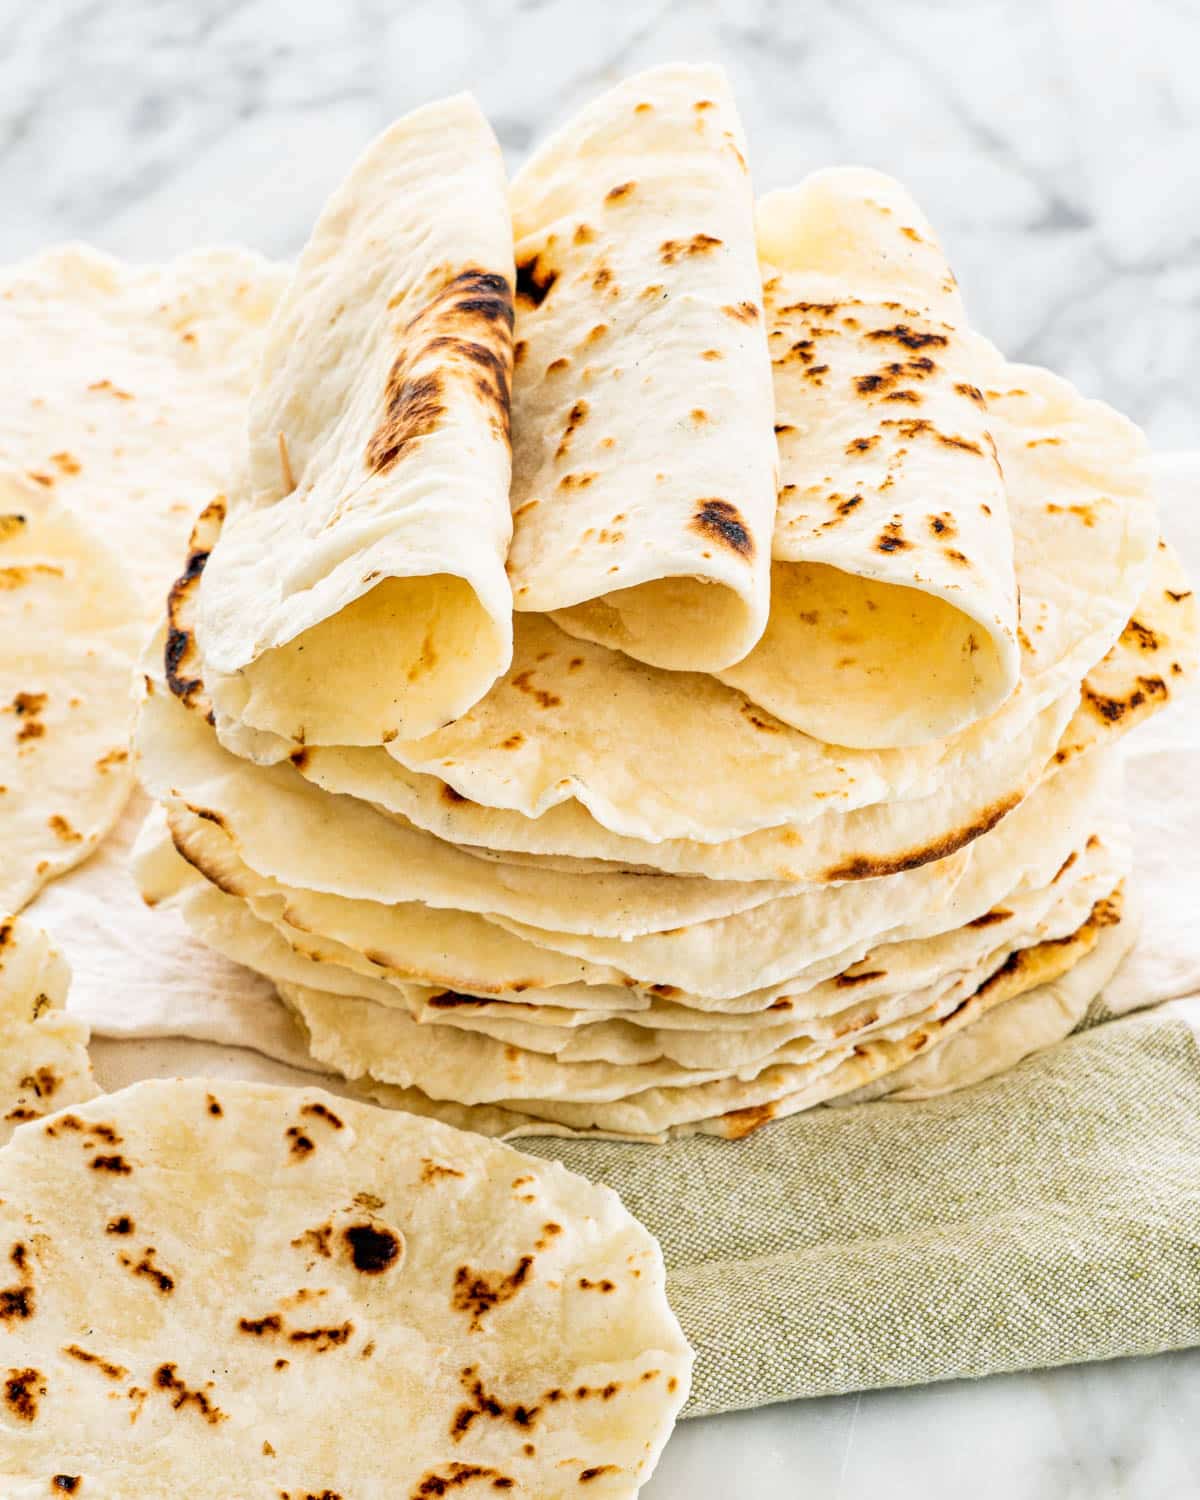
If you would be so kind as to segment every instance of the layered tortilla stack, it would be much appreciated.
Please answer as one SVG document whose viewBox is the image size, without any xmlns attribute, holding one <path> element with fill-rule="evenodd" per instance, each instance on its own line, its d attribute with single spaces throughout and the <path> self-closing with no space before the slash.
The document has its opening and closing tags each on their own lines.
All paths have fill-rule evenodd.
<svg viewBox="0 0 1200 1500">
<path fill-rule="evenodd" d="M 1042 370 L 1012 364 L 973 332 L 935 234 L 903 188 L 871 171 L 830 169 L 755 205 L 735 103 L 719 69 L 674 66 L 633 78 L 575 117 L 508 185 L 490 127 L 463 97 L 416 112 L 379 138 L 325 209 L 269 324 L 246 434 L 232 441 L 229 485 L 201 514 L 147 672 L 136 745 L 142 781 L 160 806 L 144 833 L 137 866 L 147 900 L 176 904 L 202 940 L 269 977 L 303 1029 L 314 1061 L 386 1102 L 493 1133 L 590 1132 L 659 1140 L 688 1131 L 730 1136 L 864 1088 L 951 1086 L 962 1039 L 994 1066 L 1021 1053 L 1021 1029 L 994 1023 L 1050 1004 L 1068 1030 L 1129 947 L 1128 845 L 1113 749 L 1124 732 L 1168 702 L 1195 667 L 1197 622 L 1189 586 L 1160 537 L 1143 440 L 1129 422 Z"/>
</svg>

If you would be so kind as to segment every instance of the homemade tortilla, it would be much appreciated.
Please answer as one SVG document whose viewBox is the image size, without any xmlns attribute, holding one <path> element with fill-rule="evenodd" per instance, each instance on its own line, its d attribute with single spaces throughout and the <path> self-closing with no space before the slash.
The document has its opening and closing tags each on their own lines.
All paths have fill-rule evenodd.
<svg viewBox="0 0 1200 1500">
<path fill-rule="evenodd" d="M 537 152 L 514 179 L 512 195 L 519 293 L 514 394 L 513 542 L 508 564 L 517 610 L 552 613 L 562 630 L 667 669 L 716 670 L 743 657 L 760 637 L 767 617 L 777 480 L 771 382 L 755 244 L 754 207 L 741 125 L 727 78 L 717 67 L 670 65 L 630 78 L 582 110 Z"/>
<path fill-rule="evenodd" d="M 9 1484 L 40 1484 L 47 1495 L 72 1488 L 165 1500 L 182 1492 L 351 1496 L 387 1491 L 414 1500 L 455 1490 L 540 1497 L 632 1497 L 648 1477 L 688 1391 L 692 1355 L 666 1302 L 661 1251 L 610 1190 L 474 1135 L 325 1094 L 224 1080 L 149 1081 L 21 1129 L 0 1156 L 0 1219 L 6 1287 L 3 1473 Z"/>
<path fill-rule="evenodd" d="M 503 565 L 512 529 L 509 508 L 513 258 L 504 169 L 495 137 L 475 103 L 463 94 L 407 115 L 372 144 L 325 207 L 269 327 L 261 375 L 250 403 L 248 463 L 231 484 L 227 519 L 204 572 L 197 626 L 210 672 L 208 683 L 226 734 L 248 753 L 274 760 L 298 743 L 370 745 L 430 732 L 463 713 L 510 664 L 512 601 Z"/>
<path fill-rule="evenodd" d="M 29 478 L 0 471 L 0 775 L 0 920 L 22 908 L 45 883 L 84 860 L 116 821 L 133 785 L 129 741 L 134 714 L 133 671 L 142 632 L 142 607 L 115 554 L 48 489 Z"/>
</svg>

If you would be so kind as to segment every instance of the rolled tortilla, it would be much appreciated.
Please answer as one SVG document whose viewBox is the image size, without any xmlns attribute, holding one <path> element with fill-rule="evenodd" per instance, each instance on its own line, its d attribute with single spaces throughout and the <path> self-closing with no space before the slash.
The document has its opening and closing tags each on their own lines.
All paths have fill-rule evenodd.
<svg viewBox="0 0 1200 1500">
<path fill-rule="evenodd" d="M 563 631 L 671 670 L 716 670 L 746 655 L 766 624 L 776 483 L 771 384 L 754 239 L 753 202 L 736 107 L 722 69 L 675 65 L 636 76 L 596 101 L 566 125 L 517 175 L 512 188 L 519 290 L 514 409 L 513 544 L 508 566 L 517 610 L 552 613 Z"/>
<path fill-rule="evenodd" d="M 931 229 L 908 193 L 882 174 L 854 168 L 817 172 L 796 190 L 770 194 L 759 207 L 759 237 L 774 380 L 781 486 L 774 544 L 771 615 L 763 638 L 747 658 L 719 675 L 785 721 L 827 742 L 867 749 L 911 745 L 950 735 L 995 710 L 1015 688 L 1020 674 L 1013 547 L 1004 482 L 981 388 L 986 382 L 952 275 Z"/>
<path fill-rule="evenodd" d="M 370 147 L 326 206 L 275 314 L 251 411 L 248 473 L 230 495 L 227 521 L 205 571 L 197 622 L 219 721 L 259 734 L 253 753 L 276 759 L 296 743 L 378 745 L 397 735 L 424 734 L 451 721 L 483 695 L 511 658 L 511 596 L 503 565 L 512 527 L 508 501 L 513 259 L 504 169 L 493 133 L 472 99 L 462 95 L 407 115 Z"/>
</svg>

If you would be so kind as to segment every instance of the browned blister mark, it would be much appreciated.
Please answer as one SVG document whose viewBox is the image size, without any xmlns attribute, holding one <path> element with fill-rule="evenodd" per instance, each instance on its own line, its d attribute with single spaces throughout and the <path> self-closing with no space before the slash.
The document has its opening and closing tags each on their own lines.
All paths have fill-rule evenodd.
<svg viewBox="0 0 1200 1500">
<path fill-rule="evenodd" d="M 672 265 L 681 259 L 691 258 L 708 253 L 723 245 L 720 239 L 705 233 L 698 233 L 687 239 L 680 240 L 670 239 L 663 242 L 659 250 L 659 258 L 665 264 Z"/>
<path fill-rule="evenodd" d="M 715 498 L 707 498 L 696 502 L 697 507 L 689 528 L 705 537 L 722 545 L 739 556 L 748 560 L 754 557 L 756 551 L 754 541 L 736 506 L 726 500 Z"/>
<path fill-rule="evenodd" d="M 44 1376 L 38 1370 L 31 1368 L 15 1369 L 9 1368 L 4 1383 L 4 1405 L 17 1420 L 30 1423 L 36 1420 L 40 1399 L 46 1395 L 47 1389 Z"/>
<path fill-rule="evenodd" d="M 848 858 L 823 872 L 821 878 L 830 882 L 873 878 L 877 876 L 901 873 L 934 860 L 947 857 L 993 828 L 1022 799 L 1019 793 L 998 800 L 963 828 L 944 835 L 926 845 L 888 856 L 861 855 Z"/>
<path fill-rule="evenodd" d="M 385 382 L 382 417 L 366 444 L 365 461 L 370 472 L 385 473 L 439 427 L 454 385 L 467 379 L 498 434 L 507 443 L 511 420 L 512 334 L 514 309 L 512 289 L 504 276 L 470 269 L 452 278 L 400 332 L 400 348 Z"/>
<path fill-rule="evenodd" d="M 179 1377 L 176 1364 L 172 1362 L 160 1365 L 154 1375 L 154 1386 L 170 1396 L 172 1409 L 178 1411 L 192 1406 L 208 1425 L 217 1425 L 226 1419 L 227 1414 L 221 1410 L 210 1400 L 206 1389 L 191 1388 Z"/>
<path fill-rule="evenodd" d="M 480 1331 L 484 1317 L 495 1308 L 513 1299 L 527 1282 L 534 1263 L 533 1255 L 521 1256 L 512 1272 L 476 1270 L 468 1265 L 462 1265 L 456 1271 L 451 1296 L 451 1305 L 455 1310 L 468 1314 L 470 1331 Z"/>
</svg>

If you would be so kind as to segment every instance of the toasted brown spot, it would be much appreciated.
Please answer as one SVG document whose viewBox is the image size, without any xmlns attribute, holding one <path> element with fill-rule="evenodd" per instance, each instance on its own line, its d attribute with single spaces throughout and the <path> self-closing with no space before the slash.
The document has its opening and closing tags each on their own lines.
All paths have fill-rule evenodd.
<svg viewBox="0 0 1200 1500">
<path fill-rule="evenodd" d="M 878 435 L 855 438 L 846 446 L 845 452 L 849 456 L 858 453 L 863 453 L 868 451 L 879 442 Z"/>
<path fill-rule="evenodd" d="M 1176 603 L 1180 602 L 1192 596 L 1192 590 L 1187 590 L 1179 592 L 1169 590 L 1165 590 L 1166 597 Z"/>
<path fill-rule="evenodd" d="M 581 1471 L 579 1475 L 579 1484 L 587 1483 L 607 1473 L 616 1473 L 621 1472 L 616 1465 L 606 1464 L 606 1465 L 590 1467 Z"/>
<path fill-rule="evenodd" d="M 510 425 L 510 392 L 512 365 L 513 297 L 506 278 L 471 269 L 451 279 L 403 330 L 403 345 L 390 370 L 385 384 L 383 416 L 366 446 L 366 463 L 373 472 L 384 473 L 436 429 L 445 409 L 446 381 L 470 372 L 472 386 L 492 414 L 497 432 L 506 442 Z M 434 354 L 442 356 L 438 368 L 417 374 L 417 366 Z"/>
<path fill-rule="evenodd" d="M 968 383 L 956 383 L 954 387 L 955 391 L 978 405 L 984 405 L 985 401 L 982 391 L 975 385 Z"/>
<path fill-rule="evenodd" d="M 1162 645 L 1160 639 L 1153 630 L 1136 619 L 1131 617 L 1122 633 L 1121 640 L 1128 644 L 1135 645 L 1142 651 L 1155 651 Z"/>
<path fill-rule="evenodd" d="M 45 1396 L 47 1389 L 42 1374 L 34 1368 L 9 1369 L 4 1386 L 4 1403 L 18 1420 L 32 1423 L 37 1417 L 39 1398 Z"/>
<path fill-rule="evenodd" d="M 951 561 L 961 566 L 969 566 L 969 560 L 965 554 L 959 549 L 946 547 L 943 550 L 944 555 Z"/>
<path fill-rule="evenodd" d="M 477 1480 L 490 1480 L 490 1488 L 497 1490 L 508 1490 L 514 1487 L 515 1481 L 492 1468 L 469 1464 L 452 1463 L 444 1468 L 425 1474 L 411 1493 L 410 1500 L 430 1500 L 450 1494 Z"/>
<path fill-rule="evenodd" d="M 124 1367 L 108 1360 L 73 1343 L 64 1347 L 62 1352 L 69 1357 L 94 1367 L 109 1379 L 122 1380 L 128 1375 L 128 1370 Z"/>
<path fill-rule="evenodd" d="M 597 1291 L 608 1294 L 615 1290 L 615 1283 L 607 1278 L 595 1281 L 585 1277 L 579 1277 L 577 1285 L 581 1290 L 590 1291 Z"/>
<path fill-rule="evenodd" d="M 344 1122 L 330 1109 L 324 1103 L 317 1101 L 308 1103 L 301 1107 L 300 1112 L 302 1116 L 317 1118 L 323 1120 L 335 1130 L 341 1130 Z"/>
<path fill-rule="evenodd" d="M 925 845 L 892 856 L 880 857 L 862 855 L 851 858 L 826 870 L 821 878 L 827 881 L 863 879 L 898 873 L 950 855 L 990 830 L 1021 800 L 1020 794 L 1013 794 L 996 802 L 965 828 L 945 835 Z"/>
<path fill-rule="evenodd" d="M 517 298 L 536 307 L 540 306 L 550 292 L 558 277 L 558 271 L 550 269 L 542 270 L 539 265 L 538 257 L 534 257 L 516 266 L 516 294 Z"/>
<path fill-rule="evenodd" d="M 132 394 L 117 387 L 107 378 L 96 382 L 90 383 L 87 388 L 89 390 L 109 393 L 117 399 L 126 400 L 134 400 Z"/>
<path fill-rule="evenodd" d="M 912 544 L 903 538 L 901 524 L 897 519 L 886 524 L 874 545 L 877 550 L 884 553 L 893 553 L 910 549 Z"/>
<path fill-rule="evenodd" d="M 605 195 L 605 203 L 612 203 L 618 202 L 629 196 L 635 190 L 636 182 L 628 181 L 611 188 Z"/>
<path fill-rule="evenodd" d="M 721 311 L 734 320 L 749 324 L 755 322 L 759 316 L 759 308 L 753 301 L 742 301 L 735 305 L 727 305 L 722 307 Z"/>
<path fill-rule="evenodd" d="M 1101 720 L 1111 723 L 1117 722 L 1128 713 L 1141 707 L 1149 700 L 1164 700 L 1170 696 L 1163 678 L 1139 676 L 1136 680 L 1137 686 L 1122 700 L 1098 693 L 1085 682 L 1082 691 L 1082 699 Z"/>
<path fill-rule="evenodd" d="M 294 1330 L 288 1334 L 288 1341 L 295 1345 L 308 1345 L 318 1354 L 346 1344 L 353 1333 L 353 1324 L 348 1322 L 338 1325 Z"/>
<path fill-rule="evenodd" d="M 74 843 L 82 841 L 83 835 L 73 828 L 67 819 L 61 815 L 53 814 L 47 820 L 47 825 L 57 838 L 66 843 Z"/>
<path fill-rule="evenodd" d="M 722 1117 L 726 1135 L 731 1139 L 743 1139 L 770 1121 L 776 1113 L 776 1106 L 774 1102 L 768 1102 L 763 1104 L 729 1112 Z M 672 1388 L 668 1382 L 668 1389 Z"/>
<path fill-rule="evenodd" d="M 106 1233 L 114 1235 L 126 1236 L 134 1232 L 135 1228 L 134 1221 L 127 1215 L 122 1215 L 109 1221 L 106 1225 Z"/>
<path fill-rule="evenodd" d="M 933 515 L 928 518 L 929 529 L 935 537 L 948 539 L 957 536 L 957 528 L 951 515 L 947 512 L 937 515 Z"/>
<path fill-rule="evenodd" d="M 968 927 L 978 929 L 986 928 L 1008 920 L 1014 915 L 1012 911 L 1002 907 L 996 907 L 967 923 Z"/>
<path fill-rule="evenodd" d="M 844 972 L 836 976 L 834 983 L 837 988 L 851 988 L 878 979 L 886 977 L 886 971 L 878 969 L 854 974 L 848 972 Z"/>
<path fill-rule="evenodd" d="M 470 1331 L 478 1331 L 482 1326 L 482 1318 L 494 1308 L 511 1300 L 528 1280 L 534 1261 L 530 1254 L 520 1258 L 512 1272 L 478 1271 L 466 1265 L 460 1266 L 456 1272 L 451 1297 L 452 1308 L 470 1315 Z"/>
<path fill-rule="evenodd" d="M 56 1490 L 67 1493 L 75 1493 L 79 1488 L 81 1481 L 80 1477 L 63 1474 L 56 1474 L 51 1481 Z"/>
<path fill-rule="evenodd" d="M 174 1277 L 156 1265 L 154 1259 L 156 1252 L 154 1247 L 147 1247 L 140 1260 L 135 1262 L 131 1256 L 122 1254 L 118 1258 L 120 1264 L 130 1270 L 132 1274 L 150 1280 L 161 1294 L 168 1295 L 174 1291 L 176 1283 Z"/>
<path fill-rule="evenodd" d="M 132 1175 L 132 1167 L 119 1153 L 109 1155 L 98 1155 L 92 1158 L 90 1164 L 91 1170 L 107 1172 L 116 1175 Z"/>
<path fill-rule="evenodd" d="M 308 1136 L 297 1126 L 292 1126 L 286 1130 L 285 1137 L 290 1143 L 290 1151 L 293 1156 L 300 1158 L 305 1157 L 316 1149 L 312 1139 Z"/>
<path fill-rule="evenodd" d="M 736 507 L 728 501 L 713 498 L 699 501 L 697 510 L 690 524 L 690 529 L 725 546 L 743 558 L 750 559 L 756 554 L 754 542 Z"/>
<path fill-rule="evenodd" d="M 972 440 L 956 435 L 949 435 L 938 432 L 935 435 L 938 442 L 947 447 L 963 450 L 982 455 L 982 449 L 979 444 Z"/>
<path fill-rule="evenodd" d="M 465 1367 L 460 1373 L 460 1383 L 471 1401 L 459 1407 L 451 1420 L 450 1435 L 453 1441 L 459 1442 L 478 1418 L 505 1421 L 522 1430 L 529 1430 L 534 1426 L 541 1410 L 541 1406 L 528 1406 L 522 1403 L 506 1404 L 487 1391 L 478 1373 L 477 1366 Z"/>
<path fill-rule="evenodd" d="M 342 1232 L 342 1237 L 349 1250 L 353 1266 L 363 1274 L 374 1275 L 382 1274 L 396 1262 L 402 1248 L 400 1238 L 390 1229 L 367 1223 L 350 1225 Z"/>
<path fill-rule="evenodd" d="M 946 347 L 949 341 L 945 335 L 935 333 L 918 331 L 903 323 L 899 323 L 891 327 L 873 330 L 866 334 L 867 339 L 874 342 L 895 342 L 906 348 L 915 350 L 933 347 Z"/>
<path fill-rule="evenodd" d="M 450 1177 L 462 1178 L 465 1174 L 459 1170 L 436 1162 L 429 1158 L 422 1158 L 421 1183 L 428 1184 L 443 1178 Z"/>
<path fill-rule="evenodd" d="M 686 240 L 667 240 L 660 246 L 659 255 L 661 261 L 665 264 L 671 265 L 684 258 L 690 258 L 707 253 L 723 244 L 720 239 L 704 233 L 698 233 Z"/>
<path fill-rule="evenodd" d="M 226 1414 L 213 1404 L 203 1389 L 191 1389 L 178 1377 L 176 1363 L 160 1364 L 154 1375 L 155 1388 L 170 1394 L 172 1408 L 178 1411 L 192 1405 L 209 1425 L 217 1425 L 226 1419 Z"/>
<path fill-rule="evenodd" d="M 533 697 L 543 709 L 549 709 L 561 705 L 562 699 L 554 693 L 535 687 L 532 682 L 532 671 L 528 669 L 516 675 L 512 680 L 512 686 L 523 693 Z"/>
<path fill-rule="evenodd" d="M 277 1314 L 270 1314 L 256 1319 L 243 1317 L 238 1320 L 238 1327 L 241 1332 L 257 1337 L 277 1334 L 282 1332 L 283 1325 L 281 1317 Z"/>
</svg>

